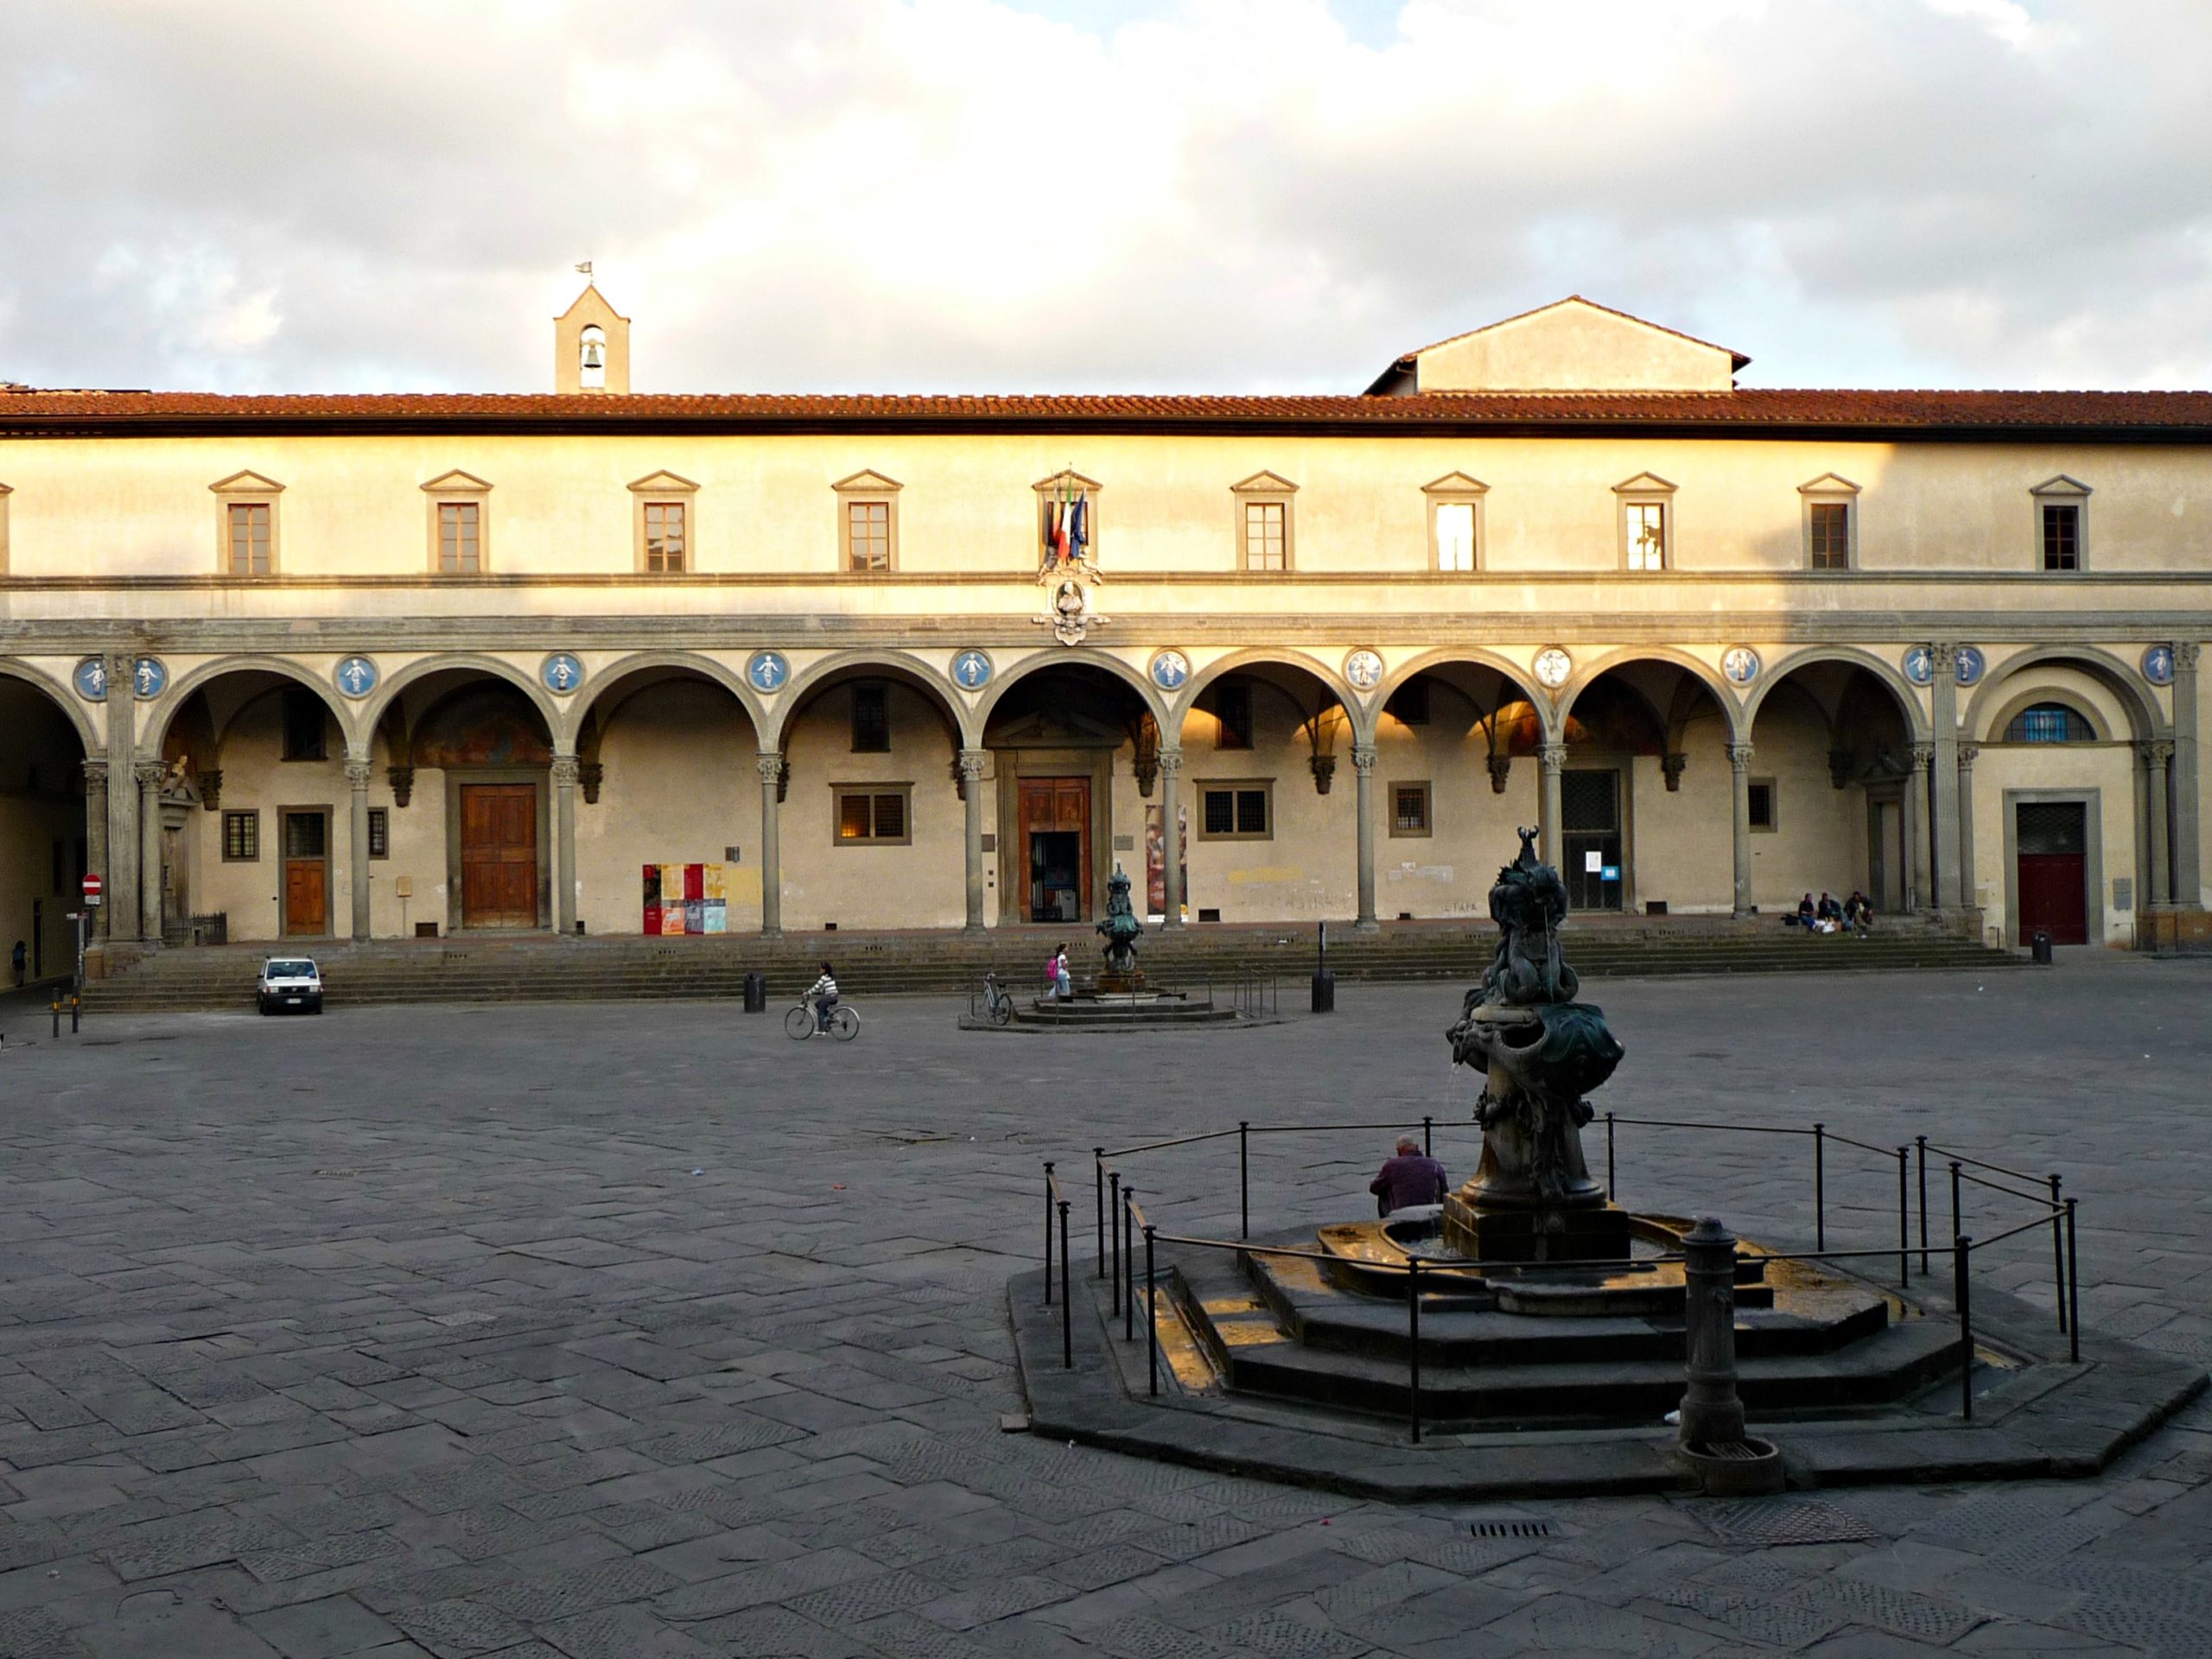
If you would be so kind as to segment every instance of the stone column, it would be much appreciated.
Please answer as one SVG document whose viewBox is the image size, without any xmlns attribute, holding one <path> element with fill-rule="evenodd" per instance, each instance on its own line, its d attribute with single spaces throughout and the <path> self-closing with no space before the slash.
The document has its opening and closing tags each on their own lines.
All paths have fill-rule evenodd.
<svg viewBox="0 0 2212 1659">
<path fill-rule="evenodd" d="M 2139 885 L 2142 906 L 2162 907 L 2169 903 L 2171 889 L 2168 878 L 2170 868 L 2168 770 L 2176 746 L 2162 740 L 2137 743 L 2146 784 L 2145 824 L 2147 832 L 2146 868 Z"/>
<path fill-rule="evenodd" d="M 1561 780 L 1567 753 L 1564 744 L 1545 743 L 1538 748 L 1541 772 L 1540 816 L 1541 861 L 1557 869 L 1560 867 L 1563 855 Z"/>
<path fill-rule="evenodd" d="M 1974 766 L 1980 751 L 1980 744 L 1962 741 L 1958 744 L 1957 767 L 1958 867 L 1961 906 L 1978 909 L 1978 884 L 1976 877 L 1974 802 Z"/>
<path fill-rule="evenodd" d="M 138 885 L 140 841 L 138 806 L 140 797 L 128 772 L 113 779 L 108 795 L 107 868 L 102 872 L 105 879 L 103 915 L 109 937 L 120 942 L 139 938 L 141 913 Z M 129 767 L 136 751 L 135 705 L 132 691 L 133 663 L 128 655 L 111 655 L 105 658 L 108 680 L 106 753 L 112 766 Z"/>
<path fill-rule="evenodd" d="M 2172 821 L 2171 904 L 2191 909 L 2201 907 L 2200 861 L 2201 848 L 2198 715 L 2198 674 L 2200 646 L 2196 642 L 2177 642 L 2175 646 L 2175 677 L 2173 687 L 2173 750 L 2169 777 Z"/>
<path fill-rule="evenodd" d="M 1916 913 L 1929 905 L 1931 893 L 1928 842 L 1923 827 L 1926 814 L 1926 794 L 1933 745 L 1920 743 L 1910 746 L 1910 768 L 1901 791 L 1904 892 L 1906 913 Z"/>
<path fill-rule="evenodd" d="M 781 936 L 779 827 L 778 795 L 784 757 L 778 752 L 761 752 L 756 759 L 762 787 L 760 866 L 762 889 L 761 936 L 766 938 Z"/>
<path fill-rule="evenodd" d="M 1355 743 L 1351 753 L 1357 783 L 1357 916 L 1354 925 L 1357 931 L 1376 931 L 1379 926 L 1376 906 L 1374 826 L 1372 775 L 1378 756 L 1373 745 Z"/>
<path fill-rule="evenodd" d="M 1161 747 L 1157 754 L 1163 828 L 1163 928 L 1180 930 L 1184 925 L 1182 912 L 1182 840 L 1179 819 L 1179 772 L 1184 758 L 1179 747 Z"/>
<path fill-rule="evenodd" d="M 556 933 L 565 938 L 575 934 L 579 898 L 576 869 L 576 797 L 581 772 L 579 760 L 574 754 L 556 753 L 550 761 L 550 772 L 555 803 L 555 838 L 553 866 Z"/>
<path fill-rule="evenodd" d="M 350 793 L 350 853 L 351 938 L 356 943 L 366 943 L 372 933 L 368 787 L 372 773 L 371 764 L 365 759 L 349 759 L 344 766 Z"/>
<path fill-rule="evenodd" d="M 160 791 L 167 770 L 158 760 L 137 762 L 135 773 L 138 785 L 139 859 L 138 862 L 139 937 L 151 944 L 160 943 L 162 931 L 162 901 L 161 872 L 161 823 Z"/>
<path fill-rule="evenodd" d="M 101 874 L 105 881 L 106 877 L 109 817 L 109 766 L 105 757 L 89 758 L 82 763 L 86 787 L 86 868 Z M 106 930 L 106 915 L 113 902 L 111 892 L 105 894 L 86 935 L 88 941 L 98 939 Z M 77 899 L 81 905 L 81 890 Z"/>
<path fill-rule="evenodd" d="M 988 762 L 988 752 L 979 749 L 961 749 L 957 762 L 963 785 L 965 844 L 965 932 L 977 936 L 985 931 L 985 876 L 982 844 L 984 821 L 982 784 Z"/>
<path fill-rule="evenodd" d="M 1732 915 L 1738 919 L 1747 918 L 1752 914 L 1752 853 L 1751 837 L 1749 773 L 1754 750 L 1750 743 L 1732 743 L 1727 746 L 1727 754 L 1732 767 L 1733 796 L 1732 816 L 1733 879 Z"/>
<path fill-rule="evenodd" d="M 1958 855 L 1958 799 L 1956 683 L 1956 646 L 1939 641 L 1929 647 L 1931 669 L 1932 766 L 1929 776 L 1929 839 L 1934 874 L 1932 901 L 1938 913 L 1955 912 L 1962 905 Z"/>
</svg>

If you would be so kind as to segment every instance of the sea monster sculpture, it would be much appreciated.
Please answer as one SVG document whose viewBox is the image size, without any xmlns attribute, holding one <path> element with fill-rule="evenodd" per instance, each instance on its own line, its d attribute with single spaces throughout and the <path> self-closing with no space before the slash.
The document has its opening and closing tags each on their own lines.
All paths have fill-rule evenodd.
<svg viewBox="0 0 2212 1659">
<path fill-rule="evenodd" d="M 1573 1001 L 1579 979 L 1562 960 L 1558 932 L 1567 912 L 1567 892 L 1557 870 L 1537 859 L 1535 830 L 1522 829 L 1520 855 L 1502 869 L 1490 895 L 1490 912 L 1501 931 L 1494 957 L 1479 985 L 1466 995 L 1461 1019 L 1447 1031 L 1454 1062 L 1480 1069 L 1487 1079 L 1476 1107 L 1476 1121 L 1484 1132 L 1484 1153 L 1467 1195 L 1475 1205 L 1541 1208 L 1603 1205 L 1605 1194 L 1588 1173 L 1580 1147 L 1580 1130 L 1594 1115 L 1585 1096 L 1609 1078 L 1624 1052 L 1597 1007 Z"/>
<path fill-rule="evenodd" d="M 1126 978 L 1136 973 L 1135 941 L 1142 936 L 1142 924 L 1134 912 L 1130 898 L 1131 880 L 1117 864 L 1109 881 L 1106 913 L 1096 925 L 1096 931 L 1105 938 L 1104 956 L 1108 973 Z"/>
</svg>

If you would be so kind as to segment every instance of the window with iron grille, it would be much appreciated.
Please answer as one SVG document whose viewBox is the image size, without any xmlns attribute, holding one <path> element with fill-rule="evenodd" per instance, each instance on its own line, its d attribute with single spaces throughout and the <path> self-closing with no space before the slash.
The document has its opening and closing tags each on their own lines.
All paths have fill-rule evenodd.
<svg viewBox="0 0 2212 1659">
<path fill-rule="evenodd" d="M 327 855 L 328 827 L 327 815 L 320 811 L 287 811 L 282 814 L 282 834 L 284 856 L 289 859 L 318 859 Z"/>
<path fill-rule="evenodd" d="M 2071 571 L 2080 569 L 2080 508 L 2078 505 L 2044 503 L 2041 509 L 2044 569 L 2048 571 Z"/>
<path fill-rule="evenodd" d="M 1218 685 L 1214 691 L 1215 711 L 1219 727 L 1217 747 L 1223 749 L 1250 749 L 1253 746 L 1253 718 L 1250 685 L 1243 681 L 1228 681 Z"/>
<path fill-rule="evenodd" d="M 387 859 L 390 855 L 389 809 L 381 807 L 370 808 L 368 814 L 368 855 L 372 859 Z"/>
<path fill-rule="evenodd" d="M 1391 836 L 1397 837 L 1423 837 L 1431 835 L 1431 786 L 1427 782 L 1395 783 L 1391 787 L 1392 807 Z"/>
<path fill-rule="evenodd" d="M 887 711 L 887 688 L 880 683 L 861 683 L 852 687 L 851 728 L 851 748 L 854 753 L 887 753 L 891 747 Z"/>
<path fill-rule="evenodd" d="M 223 835 L 223 858 L 225 861 L 258 861 L 258 810 L 225 810 L 222 814 Z"/>
<path fill-rule="evenodd" d="M 1271 839 L 1271 784 L 1256 780 L 1251 783 L 1203 785 L 1201 789 L 1201 839 Z"/>
<path fill-rule="evenodd" d="M 1777 829 L 1777 791 L 1773 779 L 1755 779 L 1749 782 L 1747 790 L 1749 827 L 1753 830 L 1771 831 Z"/>
<path fill-rule="evenodd" d="M 902 843 L 909 842 L 909 785 L 892 789 L 847 785 L 837 789 L 837 845 Z"/>
<path fill-rule="evenodd" d="M 687 569 L 686 505 L 681 501 L 645 503 L 643 506 L 645 563 L 648 574 L 682 574 Z"/>
<path fill-rule="evenodd" d="M 1809 505 L 1808 524 L 1810 543 L 1810 567 L 1816 570 L 1839 570 L 1849 569 L 1850 517 L 1851 505 L 1841 502 L 1815 502 Z"/>
<path fill-rule="evenodd" d="M 2005 741 L 2024 743 L 2059 743 L 2092 741 L 2095 733 L 2086 717 L 2069 705 L 2054 702 L 2033 705 L 2021 711 L 2009 721 L 2005 732 Z"/>
<path fill-rule="evenodd" d="M 2087 850 L 2087 810 L 2081 802 L 2022 802 L 2017 806 L 2016 850 L 2020 854 L 2032 855 L 2085 854 Z"/>
</svg>

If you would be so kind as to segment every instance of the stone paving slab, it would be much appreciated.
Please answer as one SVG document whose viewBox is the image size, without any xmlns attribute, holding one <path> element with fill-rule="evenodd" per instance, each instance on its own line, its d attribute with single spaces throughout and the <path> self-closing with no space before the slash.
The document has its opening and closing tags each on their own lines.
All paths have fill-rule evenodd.
<svg viewBox="0 0 2212 1659">
<path fill-rule="evenodd" d="M 837 1659 L 1522 1652 L 1656 1654 L 2202 1651 L 2212 1574 L 2212 1402 L 2190 1407 L 2092 1478 L 1827 1491 L 1872 1537 L 1783 1547 L 1723 1541 L 1668 1495 L 1384 1503 L 999 1431 L 1021 1401 L 1002 1286 L 1037 1261 L 1043 1158 L 1084 1173 L 1090 1145 L 1154 1138 L 1162 1122 L 1431 1116 L 1454 1175 L 1471 1168 L 1471 1091 L 1440 1061 L 1454 989 L 1340 990 L 1340 1014 L 1245 1034 L 1234 1057 L 1198 1033 L 1067 1046 L 963 1037 L 953 1001 L 871 1003 L 861 1042 L 824 1051 L 723 1005 L 334 1010 L 320 1022 L 182 1015 L 99 1021 L 97 1039 L 0 1052 L 0 1654 L 371 1656 L 818 1655 Z M 1603 999 L 1632 1057 L 1605 1102 L 1624 1115 L 1825 1122 L 1878 1145 L 1927 1135 L 2029 1171 L 2060 1168 L 2082 1203 L 2084 1304 L 2093 1323 L 2191 1375 L 2212 1352 L 2211 1148 L 2203 1118 L 2212 969 L 2085 958 L 2050 973 L 1605 985 Z M 1809 1173 L 1723 1136 L 1692 1147 L 1622 1128 L 1618 1152 L 1630 1201 L 1683 1211 L 1720 1194 L 1739 1232 L 1808 1245 Z M 1388 1134 L 1269 1137 L 1253 1157 L 1255 1224 L 1278 1230 L 1359 1212 Z M 1147 1170 L 1147 1205 L 1198 1233 L 1236 1226 L 1234 1141 L 1162 1154 Z M 1830 1236 L 1893 1225 L 1894 1168 L 1830 1162 Z M 2031 1235 L 1991 1260 L 1990 1294 L 2049 1307 L 2049 1241 Z M 2082 1429 L 2084 1458 L 2124 1436 L 2125 1402 Z M 1472 1529 L 1508 1515 L 1547 1522 L 1547 1535 L 1507 1541 Z M 1386 1458 L 1382 1441 L 1345 1443 L 1344 1467 Z M 2082 1097 L 2119 1055 L 2128 1086 Z M 1072 1182 L 1078 1253 L 1091 1217 Z M 1086 1082 L 1110 1046 L 1111 1089 Z"/>
</svg>

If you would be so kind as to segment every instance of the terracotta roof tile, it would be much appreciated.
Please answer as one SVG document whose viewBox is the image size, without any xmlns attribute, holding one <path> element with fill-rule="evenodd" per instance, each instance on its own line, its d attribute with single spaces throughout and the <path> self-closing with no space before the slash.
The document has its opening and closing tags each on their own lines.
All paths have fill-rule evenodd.
<svg viewBox="0 0 2212 1659">
<path fill-rule="evenodd" d="M 1267 428 L 1387 431 L 1768 430 L 1950 435 L 2012 429 L 2212 437 L 2212 392 L 1738 389 L 1729 392 L 1591 393 L 1434 392 L 1408 397 L 1138 394 L 1080 395 L 494 394 L 465 393 L 253 396 L 147 391 L 72 391 L 0 388 L 0 432 L 146 428 L 420 428 L 618 429 L 631 426 L 714 428 L 1022 429 Z"/>
</svg>

